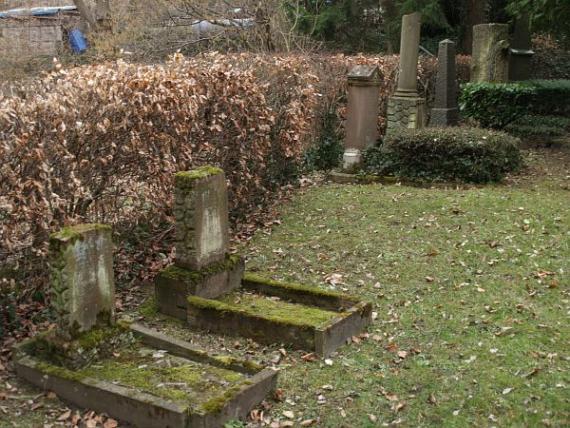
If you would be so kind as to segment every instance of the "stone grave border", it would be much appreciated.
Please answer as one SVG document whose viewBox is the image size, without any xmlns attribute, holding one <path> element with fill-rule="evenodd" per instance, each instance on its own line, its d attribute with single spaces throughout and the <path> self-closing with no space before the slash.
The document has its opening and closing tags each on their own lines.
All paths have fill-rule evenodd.
<svg viewBox="0 0 570 428">
<path fill-rule="evenodd" d="M 320 290 L 316 288 L 295 284 L 277 282 L 246 273 L 242 282 L 242 289 L 304 305 L 317 307 L 321 309 L 337 312 L 338 316 L 329 321 L 326 325 L 318 327 L 307 323 L 279 321 L 249 312 L 245 309 L 226 304 L 217 300 L 206 299 L 195 296 L 186 296 L 188 306 L 186 321 L 192 327 L 217 333 L 251 338 L 265 344 L 282 343 L 313 352 L 323 357 L 328 356 L 354 336 L 360 334 L 371 322 L 372 305 L 357 298 L 340 293 Z"/>
<path fill-rule="evenodd" d="M 197 411 L 178 402 L 171 401 L 112 383 L 91 378 L 77 378 L 72 370 L 61 367 L 49 365 L 52 370 L 46 370 L 46 363 L 26 353 L 25 349 L 36 339 L 30 339 L 21 343 L 15 347 L 15 366 L 18 376 L 45 390 L 53 391 L 58 397 L 79 407 L 88 408 L 98 412 L 104 412 L 120 420 L 131 423 L 140 428 L 157 428 L 216 427 L 221 426 L 230 419 L 247 417 L 250 410 L 264 400 L 268 393 L 276 389 L 278 372 L 247 362 L 224 356 L 215 357 L 189 343 L 169 337 L 161 333 L 138 324 L 131 324 L 130 329 L 139 340 L 147 346 L 166 351 L 175 356 L 253 376 L 240 384 L 237 390 L 228 392 L 219 398 L 220 405 L 210 411 L 202 410 Z"/>
</svg>

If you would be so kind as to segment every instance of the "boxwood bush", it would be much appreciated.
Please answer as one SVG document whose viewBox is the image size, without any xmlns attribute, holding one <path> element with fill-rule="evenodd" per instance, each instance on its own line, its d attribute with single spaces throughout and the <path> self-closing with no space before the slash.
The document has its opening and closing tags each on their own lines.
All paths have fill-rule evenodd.
<svg viewBox="0 0 570 428">
<path fill-rule="evenodd" d="M 545 116 L 525 115 L 516 120 L 505 127 L 506 132 L 522 139 L 535 138 L 550 138 L 563 136 L 570 133 L 570 118 L 559 116 Z"/>
<path fill-rule="evenodd" d="M 402 130 L 389 135 L 381 145 L 368 149 L 364 154 L 364 168 L 366 172 L 383 176 L 390 175 L 421 181 L 459 181 L 475 183 L 499 182 L 507 173 L 515 171 L 521 167 L 522 159 L 519 147 L 520 140 L 502 132 L 462 127 L 464 128 L 430 128 L 422 130 Z"/>
<path fill-rule="evenodd" d="M 488 128 L 501 129 L 523 116 L 528 114 L 541 115 L 558 115 L 565 116 L 570 115 L 570 80 L 536 80 L 531 81 L 508 83 L 469 83 L 462 86 L 460 98 L 460 106 L 463 116 L 471 118 L 479 122 L 481 126 Z"/>
</svg>

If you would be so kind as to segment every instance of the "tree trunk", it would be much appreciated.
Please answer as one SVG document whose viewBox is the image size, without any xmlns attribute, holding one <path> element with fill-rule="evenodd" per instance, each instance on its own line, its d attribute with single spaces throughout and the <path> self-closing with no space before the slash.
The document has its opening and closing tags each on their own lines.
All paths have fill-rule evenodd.
<svg viewBox="0 0 570 428">
<path fill-rule="evenodd" d="M 467 5 L 466 24 L 462 39 L 462 51 L 467 54 L 472 54 L 473 34 L 473 26 L 484 23 L 486 22 L 488 1 L 480 0 L 467 0 Z"/>
<path fill-rule="evenodd" d="M 87 23 L 90 29 L 95 29 L 97 25 L 97 21 L 93 12 L 85 0 L 73 0 L 81 16 Z"/>
<path fill-rule="evenodd" d="M 395 0 L 380 0 L 380 4 L 384 11 L 384 25 L 386 26 L 387 23 L 392 23 L 394 19 L 397 19 L 397 10 L 395 4 Z M 395 51 L 394 44 L 388 31 L 384 30 L 387 35 L 386 46 L 386 52 L 389 54 L 393 54 Z"/>
</svg>

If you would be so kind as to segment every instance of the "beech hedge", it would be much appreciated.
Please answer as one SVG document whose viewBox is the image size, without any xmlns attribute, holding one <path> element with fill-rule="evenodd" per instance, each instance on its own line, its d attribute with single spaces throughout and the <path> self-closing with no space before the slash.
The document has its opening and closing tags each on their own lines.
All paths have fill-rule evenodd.
<svg viewBox="0 0 570 428">
<path fill-rule="evenodd" d="M 14 85 L 13 96 L 0 96 L 0 274 L 0 283 L 7 284 L 5 272 L 18 271 L 14 281 L 17 296 L 45 295 L 48 276 L 46 262 L 48 235 L 63 226 L 84 222 L 113 224 L 116 239 L 115 274 L 118 285 L 146 281 L 173 258 L 172 176 L 176 172 L 207 164 L 222 167 L 227 173 L 233 231 L 252 230 L 258 213 L 278 196 L 282 186 L 294 181 L 309 149 L 323 136 L 322 130 L 330 113 L 338 116 L 338 128 L 327 126 L 341 135 L 346 113 L 346 74 L 356 64 L 378 65 L 384 77 L 379 92 L 378 130 L 384 129 L 387 99 L 394 89 L 398 65 L 398 56 L 291 55 L 231 54 L 208 53 L 189 58 L 177 54 L 165 63 L 149 65 L 120 61 L 66 68 L 57 64 L 52 72 L 33 81 Z M 418 86 L 423 96 L 432 97 L 436 60 L 424 56 L 419 63 Z M 320 163 L 326 161 L 317 153 Z"/>
<path fill-rule="evenodd" d="M 384 176 L 389 175 L 420 181 L 459 181 L 473 183 L 484 183 L 501 181 L 507 173 L 517 171 L 523 163 L 519 147 L 520 140 L 502 132 L 484 130 L 479 128 L 458 127 L 460 128 L 429 128 L 421 130 L 412 130 L 404 129 L 389 135 L 381 145 L 368 149 L 364 154 L 364 168 L 367 173 Z"/>
</svg>

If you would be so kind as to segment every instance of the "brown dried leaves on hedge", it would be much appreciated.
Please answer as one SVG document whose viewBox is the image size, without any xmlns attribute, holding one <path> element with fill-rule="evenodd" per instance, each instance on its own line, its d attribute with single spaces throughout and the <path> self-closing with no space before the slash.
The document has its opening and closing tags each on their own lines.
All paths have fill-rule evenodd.
<svg viewBox="0 0 570 428">
<path fill-rule="evenodd" d="M 44 260 L 48 234 L 63 225 L 81 222 L 110 222 L 121 235 L 141 223 L 155 225 L 171 222 L 172 173 L 207 163 L 218 165 L 227 172 L 233 218 L 242 218 L 262 207 L 280 183 L 275 177 L 300 161 L 302 153 L 317 138 L 326 106 L 336 105 L 342 118 L 346 70 L 357 63 L 378 64 L 386 78 L 379 98 L 382 113 L 393 86 L 398 57 L 291 56 L 277 57 L 249 54 L 224 55 L 211 53 L 190 59 L 177 54 L 164 64 L 148 66 L 119 62 L 66 69 L 56 66 L 56 70 L 30 85 L 19 88 L 20 96 L 0 99 L 0 264 L 17 261 L 28 278 L 36 259 Z M 420 88 L 429 93 L 434 72 L 434 60 L 423 60 L 420 69 Z M 149 242 L 134 242 L 135 248 L 144 247 Z M 379 119 L 379 128 L 383 126 L 383 113 Z"/>
</svg>

